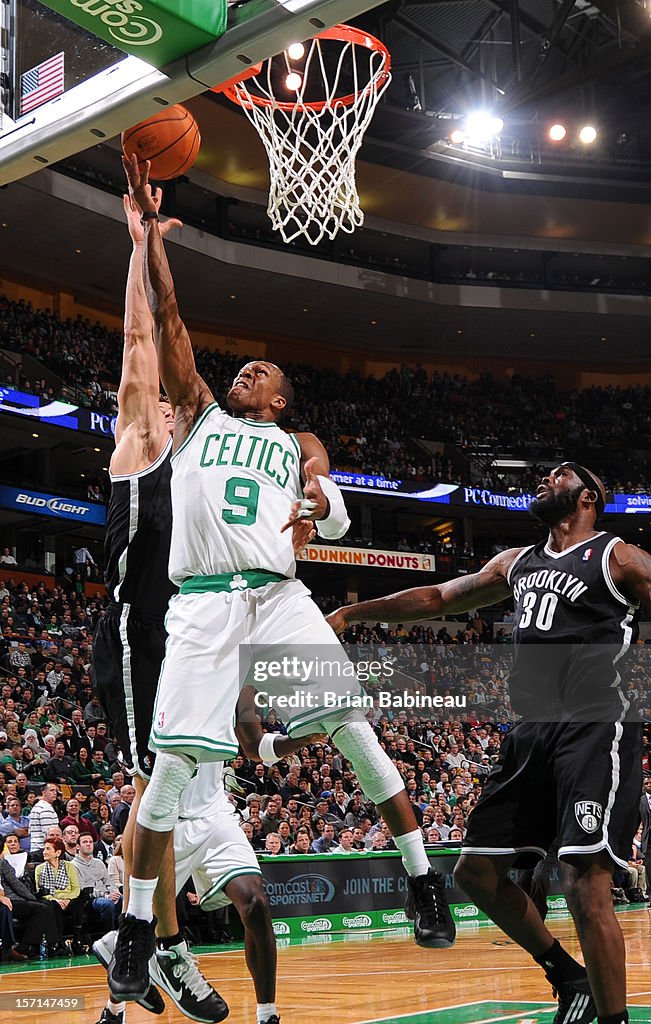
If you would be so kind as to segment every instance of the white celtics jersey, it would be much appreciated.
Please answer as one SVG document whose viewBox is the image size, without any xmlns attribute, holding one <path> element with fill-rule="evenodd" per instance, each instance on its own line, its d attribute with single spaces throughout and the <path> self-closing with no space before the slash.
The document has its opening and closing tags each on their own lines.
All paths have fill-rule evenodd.
<svg viewBox="0 0 651 1024">
<path fill-rule="evenodd" d="M 211 817 L 218 813 L 234 813 L 233 805 L 228 799 L 223 786 L 223 762 L 204 762 L 199 765 L 197 770 L 181 797 L 179 818 L 183 819 L 194 820 L 198 818 Z"/>
<path fill-rule="evenodd" d="M 274 424 L 232 417 L 215 403 L 208 407 L 195 424 L 189 436 L 172 458 L 173 471 L 171 485 L 173 518 L 169 568 L 171 580 L 180 585 L 188 577 L 222 574 L 252 569 L 262 569 L 291 577 L 296 573 L 291 530 L 279 533 L 289 515 L 292 503 L 303 497 L 300 476 L 301 455 L 298 440 Z"/>
</svg>

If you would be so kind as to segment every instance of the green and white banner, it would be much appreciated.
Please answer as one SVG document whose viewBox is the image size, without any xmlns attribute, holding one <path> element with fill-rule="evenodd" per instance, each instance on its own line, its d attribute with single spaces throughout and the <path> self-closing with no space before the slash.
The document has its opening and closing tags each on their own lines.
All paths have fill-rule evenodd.
<svg viewBox="0 0 651 1024">
<path fill-rule="evenodd" d="M 260 858 L 266 892 L 270 903 L 276 938 L 328 942 L 328 936 L 338 933 L 348 934 L 378 929 L 412 929 L 404 911 L 407 882 L 399 853 L 389 852 L 375 854 L 280 856 Z M 453 872 L 459 851 L 455 848 L 428 853 L 433 865 L 443 875 L 447 897 L 454 920 L 458 923 L 477 924 L 489 919 L 454 883 Z M 552 874 L 548 903 L 551 910 L 566 910 L 565 898 L 560 894 L 558 879 Z"/>
<path fill-rule="evenodd" d="M 227 24 L 227 0 L 41 0 L 44 4 L 91 33 L 156 67 L 160 67 L 213 41 L 225 32 Z"/>
</svg>

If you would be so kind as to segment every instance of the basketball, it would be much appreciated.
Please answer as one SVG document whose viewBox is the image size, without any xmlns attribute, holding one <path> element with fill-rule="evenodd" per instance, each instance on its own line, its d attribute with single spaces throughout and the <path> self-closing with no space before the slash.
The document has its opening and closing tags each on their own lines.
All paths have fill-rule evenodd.
<svg viewBox="0 0 651 1024">
<path fill-rule="evenodd" d="M 148 159 L 151 163 L 150 176 L 153 180 L 169 180 L 177 177 L 187 171 L 193 164 L 199 151 L 201 137 L 197 123 L 191 112 L 181 105 L 174 105 L 123 132 L 121 138 L 122 148 L 127 157 L 135 154 L 141 168 Z"/>
</svg>

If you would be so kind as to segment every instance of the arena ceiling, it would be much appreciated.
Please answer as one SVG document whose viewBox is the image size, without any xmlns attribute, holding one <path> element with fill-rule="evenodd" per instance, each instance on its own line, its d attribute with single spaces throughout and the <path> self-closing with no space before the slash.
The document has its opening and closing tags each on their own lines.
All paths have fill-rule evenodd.
<svg viewBox="0 0 651 1024">
<path fill-rule="evenodd" d="M 357 23 L 382 38 L 392 52 L 394 79 L 369 132 L 372 141 L 365 151 L 365 159 L 390 159 L 408 161 L 408 153 L 427 153 L 458 119 L 476 108 L 488 108 L 505 119 L 504 136 L 520 138 L 522 155 L 534 141 L 543 143 L 542 171 L 564 167 L 576 175 L 599 164 L 602 172 L 610 166 L 614 177 L 635 179 L 651 159 L 651 133 L 648 116 L 651 105 L 651 10 L 645 0 L 447 0 L 391 0 L 357 19 Z M 590 152 L 572 142 L 574 124 L 593 122 L 600 132 L 598 143 Z M 546 128 L 556 119 L 565 120 L 571 130 L 566 144 L 555 148 L 544 145 Z M 419 173 L 441 173 L 432 159 L 419 163 Z M 502 159 L 509 161 L 511 146 L 502 148 Z"/>
<path fill-rule="evenodd" d="M 651 17 L 641 1 L 569 0 L 390 0 L 355 21 L 384 40 L 392 53 L 394 78 L 368 131 L 360 162 L 360 178 L 372 200 L 367 213 L 405 224 L 404 199 L 411 201 L 413 180 L 444 179 L 465 186 L 453 217 L 446 203 L 428 198 L 432 221 L 419 223 L 480 244 L 496 244 L 478 213 L 481 200 L 501 225 L 491 193 L 498 189 L 512 196 L 514 226 L 523 228 L 522 204 L 543 196 L 544 228 L 521 233 L 571 244 L 585 238 L 571 221 L 577 195 L 595 200 L 583 220 L 600 225 L 600 200 L 610 199 L 609 228 L 594 233 L 592 251 L 611 239 L 615 220 L 624 240 L 640 248 L 649 244 L 651 230 L 645 200 L 651 199 L 651 133 L 647 127 L 651 93 Z M 343 287 L 343 271 L 307 260 L 298 279 L 292 258 L 274 257 L 273 271 L 260 272 L 264 262 L 252 246 L 223 247 L 218 269 L 198 237 L 196 245 L 170 246 L 183 310 L 190 321 L 218 324 L 224 329 L 288 336 L 413 358 L 446 351 L 459 355 L 595 362 L 642 362 L 647 358 L 649 303 L 641 296 L 636 304 L 609 300 L 612 315 L 604 316 L 599 301 L 579 303 L 573 313 L 557 294 L 530 305 L 524 293 L 510 309 L 495 289 L 485 289 L 481 299 L 470 303 L 453 287 L 418 294 L 400 279 L 372 273 L 356 287 Z M 115 198 L 79 185 L 83 209 L 54 194 L 47 184 L 49 170 L 0 190 L 1 269 L 121 306 L 126 261 L 120 216 L 99 211 Z M 196 179 L 207 184 L 211 178 L 263 193 L 268 185 L 264 151 L 251 126 L 226 100 L 210 93 L 187 104 L 200 112 L 204 140 Z M 590 153 L 568 145 L 561 154 L 540 148 L 537 166 L 508 152 L 499 161 L 451 149 L 441 141 L 467 112 L 479 106 L 492 109 L 524 140 L 540 139 L 550 119 L 591 120 L 601 129 L 600 141 Z M 404 207 L 392 218 L 390 206 L 401 201 Z"/>
</svg>

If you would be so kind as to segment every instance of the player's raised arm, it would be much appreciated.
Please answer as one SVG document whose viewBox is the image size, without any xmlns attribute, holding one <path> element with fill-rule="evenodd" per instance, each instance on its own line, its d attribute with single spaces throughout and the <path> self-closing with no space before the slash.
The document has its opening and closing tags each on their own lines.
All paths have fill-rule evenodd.
<svg viewBox="0 0 651 1024">
<path fill-rule="evenodd" d="M 185 438 L 197 416 L 214 400 L 209 388 L 197 372 L 189 334 L 179 314 L 173 281 L 162 239 L 162 234 L 158 220 L 158 211 L 148 182 L 149 162 L 141 172 L 134 154 L 130 161 L 124 158 L 123 162 L 129 183 L 130 194 L 141 210 L 144 227 L 143 274 L 147 301 L 153 318 L 154 334 L 160 376 L 175 413 L 176 422 L 175 439 L 177 445 Z"/>
<path fill-rule="evenodd" d="M 337 633 L 342 632 L 349 624 L 362 621 L 369 622 L 381 621 L 388 622 L 411 621 L 461 613 L 500 602 L 511 593 L 507 577 L 508 571 L 521 549 L 506 550 L 496 556 L 477 573 L 466 576 L 438 585 L 410 589 L 390 596 L 345 606 L 327 616 L 327 621 Z"/>
<path fill-rule="evenodd" d="M 123 196 L 123 203 L 128 226 L 133 245 L 127 281 L 125 301 L 123 362 L 118 395 L 118 412 L 115 431 L 116 450 L 111 463 L 113 473 L 133 472 L 148 464 L 148 459 L 156 457 L 167 436 L 159 409 L 159 377 L 157 359 L 152 333 L 152 320 L 145 293 L 142 275 L 142 257 L 144 234 L 140 219 L 140 213 L 130 196 Z M 180 224 L 179 220 L 169 220 L 162 227 L 163 234 Z M 162 196 L 159 189 L 151 196 L 155 206 L 159 208 Z"/>
</svg>

